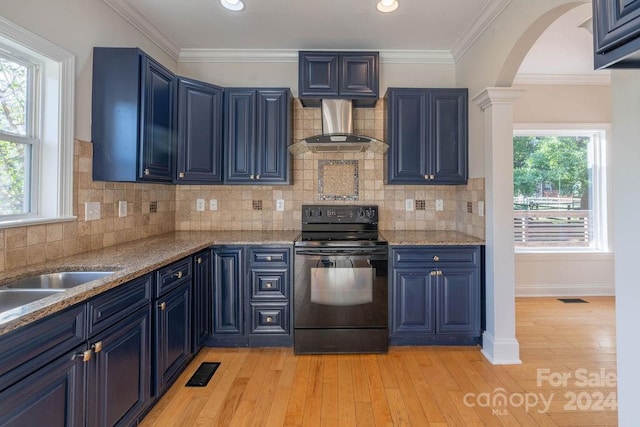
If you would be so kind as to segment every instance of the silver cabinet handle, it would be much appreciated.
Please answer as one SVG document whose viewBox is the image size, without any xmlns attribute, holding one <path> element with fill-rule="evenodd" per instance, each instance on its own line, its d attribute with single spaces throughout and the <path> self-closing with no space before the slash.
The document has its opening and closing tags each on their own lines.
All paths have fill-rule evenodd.
<svg viewBox="0 0 640 427">
<path fill-rule="evenodd" d="M 161 311 L 164 311 L 166 308 L 166 302 L 163 302 L 159 304 L 159 307 Z"/>
<path fill-rule="evenodd" d="M 260 175 L 258 175 L 260 174 L 256 175 L 256 180 L 259 180 L 260 179 Z"/>
<path fill-rule="evenodd" d="M 250 177 L 251 180 L 254 180 L 255 179 L 253 174 L 251 174 Z"/>
<path fill-rule="evenodd" d="M 92 350 L 86 350 L 83 352 L 72 355 L 74 360 L 78 357 L 82 357 L 83 362 L 88 362 L 90 359 L 91 361 Z"/>
</svg>

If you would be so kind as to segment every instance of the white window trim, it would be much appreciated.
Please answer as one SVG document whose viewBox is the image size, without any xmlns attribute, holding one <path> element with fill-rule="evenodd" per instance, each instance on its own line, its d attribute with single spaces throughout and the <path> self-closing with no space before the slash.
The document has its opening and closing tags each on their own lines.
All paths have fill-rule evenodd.
<svg viewBox="0 0 640 427">
<path fill-rule="evenodd" d="M 36 173 L 36 178 L 40 180 L 36 196 L 40 203 L 32 215 L 0 221 L 0 228 L 14 227 L 24 225 L 74 220 L 73 209 L 73 160 L 75 57 L 72 53 L 5 19 L 0 16 L 0 36 L 6 44 L 15 45 L 17 50 L 26 48 L 43 58 L 48 63 L 43 78 L 53 77 L 58 85 L 47 85 L 39 90 L 45 91 L 42 109 L 51 109 L 45 114 L 58 116 L 56 121 L 42 120 L 48 123 L 39 130 L 40 139 L 53 138 L 56 152 L 46 152 L 46 147 L 41 151 L 39 162 L 36 166 L 37 171 L 43 170 L 42 160 L 46 155 L 48 159 L 55 158 L 56 180 L 47 180 Z"/>
<path fill-rule="evenodd" d="M 538 248 L 514 247 L 515 254 L 549 254 L 553 253 L 568 254 L 577 254 L 610 253 L 613 246 L 611 231 L 613 226 L 612 221 L 611 193 L 612 191 L 610 173 L 612 169 L 610 162 L 611 156 L 609 155 L 612 143 L 611 123 L 513 123 L 513 136 L 538 134 L 543 136 L 548 135 L 552 136 L 567 133 L 587 135 L 595 131 L 604 131 L 605 137 L 605 144 L 595 156 L 604 157 L 605 164 L 600 166 L 597 178 L 600 182 L 594 187 L 596 203 L 599 211 L 597 216 L 599 231 L 598 241 L 595 248 L 565 247 L 552 247 Z"/>
</svg>

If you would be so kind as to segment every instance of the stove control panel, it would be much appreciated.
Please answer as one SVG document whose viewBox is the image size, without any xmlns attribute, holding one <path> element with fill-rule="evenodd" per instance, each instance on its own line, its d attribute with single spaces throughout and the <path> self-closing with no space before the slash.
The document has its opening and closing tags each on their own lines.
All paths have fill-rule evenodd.
<svg viewBox="0 0 640 427">
<path fill-rule="evenodd" d="M 359 206 L 315 205 L 302 205 L 302 222 L 306 224 L 313 223 L 320 224 L 343 223 L 373 224 L 377 224 L 378 220 L 378 207 L 374 205 Z"/>
</svg>

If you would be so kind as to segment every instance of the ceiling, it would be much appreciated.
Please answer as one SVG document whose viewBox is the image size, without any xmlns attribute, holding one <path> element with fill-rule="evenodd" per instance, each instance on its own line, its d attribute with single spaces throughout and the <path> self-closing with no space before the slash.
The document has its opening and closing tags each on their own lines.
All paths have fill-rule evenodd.
<svg viewBox="0 0 640 427">
<path fill-rule="evenodd" d="M 231 12 L 222 7 L 219 0 L 103 0 L 112 8 L 148 36 L 167 53 L 178 61 L 201 60 L 222 60 L 241 55 L 274 59 L 296 60 L 298 50 L 312 49 L 335 50 L 380 50 L 382 60 L 400 60 L 408 62 L 456 62 L 512 0 L 400 0 L 400 6 L 396 12 L 389 14 L 379 13 L 375 7 L 378 0 L 245 0 L 246 8 L 241 12 Z M 537 76 L 564 76 L 593 78 L 591 34 L 579 25 L 589 18 L 591 6 L 587 4 L 571 11 L 554 23 L 531 50 L 518 73 L 530 80 Z"/>
</svg>

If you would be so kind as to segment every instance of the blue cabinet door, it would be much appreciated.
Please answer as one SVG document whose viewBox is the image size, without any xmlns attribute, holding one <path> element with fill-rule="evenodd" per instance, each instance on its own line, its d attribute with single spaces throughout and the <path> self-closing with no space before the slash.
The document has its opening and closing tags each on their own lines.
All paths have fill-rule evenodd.
<svg viewBox="0 0 640 427">
<path fill-rule="evenodd" d="M 387 152 L 386 177 L 388 184 L 434 185 L 449 184 L 466 184 L 468 175 L 468 89 L 438 89 L 390 88 L 387 93 L 388 122 L 386 139 L 390 146 Z"/>
<path fill-rule="evenodd" d="M 192 335 L 191 324 L 191 292 L 192 282 L 188 281 L 156 300 L 155 315 L 156 342 L 155 349 L 155 397 L 159 396 L 180 372 L 191 357 L 191 339 Z"/>
<path fill-rule="evenodd" d="M 171 181 L 173 177 L 173 134 L 174 130 L 173 115 L 174 75 L 148 56 L 143 55 L 141 79 L 143 83 L 141 98 L 142 122 L 141 126 L 142 132 L 140 176 L 140 180 L 163 181 Z"/>
<path fill-rule="evenodd" d="M 338 72 L 339 58 L 337 53 L 329 52 L 299 52 L 299 98 L 312 97 L 337 97 L 339 93 L 339 76 Z"/>
<path fill-rule="evenodd" d="M 212 323 L 213 293 L 213 284 L 212 255 L 210 250 L 206 250 L 194 255 L 193 302 L 193 325 L 192 352 L 195 354 L 203 345 L 210 333 Z"/>
<path fill-rule="evenodd" d="M 273 183 L 288 183 L 291 158 L 287 150 L 290 142 L 291 116 L 291 98 L 288 90 L 258 90 L 257 95 L 257 111 L 255 161 L 256 182 L 264 184 Z"/>
<path fill-rule="evenodd" d="M 244 263 L 243 258 L 244 252 L 242 247 L 223 247 L 213 249 L 214 265 L 214 292 L 213 335 L 244 335 L 243 321 L 243 291 Z"/>
<path fill-rule="evenodd" d="M 79 427 L 85 425 L 84 420 L 85 399 L 84 390 L 85 363 L 82 358 L 74 355 L 83 353 L 84 347 L 77 348 L 46 364 L 40 369 L 0 392 L 0 425 L 13 427 L 34 426 Z"/>
<path fill-rule="evenodd" d="M 225 88 L 225 155 L 226 161 L 225 184 L 269 185 L 274 184 L 290 184 L 289 170 L 291 161 L 288 149 L 291 138 L 291 95 L 288 89 Z"/>
<path fill-rule="evenodd" d="M 178 113 L 176 155 L 177 159 L 176 174 L 176 182 L 180 184 L 198 184 L 221 183 L 223 178 L 222 173 L 222 103 L 223 91 L 220 87 L 184 78 L 178 78 L 178 84 L 177 109 Z"/>
<path fill-rule="evenodd" d="M 387 184 L 425 184 L 428 171 L 428 161 L 431 154 L 426 142 L 428 129 L 427 94 L 425 90 L 419 89 L 394 89 L 387 92 L 388 117 L 388 130 L 387 141 L 390 146 L 387 153 Z"/>
<path fill-rule="evenodd" d="M 435 305 L 434 300 L 435 294 L 433 277 L 425 269 L 411 269 L 399 268 L 394 270 L 392 284 L 391 335 L 414 334 L 433 334 L 435 330 L 434 322 L 435 318 Z"/>
<path fill-rule="evenodd" d="M 345 53 L 340 55 L 340 96 L 347 98 L 371 98 L 374 105 L 377 100 L 379 90 L 378 67 L 378 52 L 371 52 L 369 53 Z M 360 104 L 355 105 L 364 106 Z"/>
<path fill-rule="evenodd" d="M 474 336 L 480 336 L 480 284 L 479 272 L 477 268 L 461 268 L 442 268 L 442 275 L 438 277 L 438 284 L 436 288 L 436 299 L 438 303 L 436 325 L 436 334 L 458 334 Z"/>
<path fill-rule="evenodd" d="M 90 340 L 89 344 L 93 351 L 87 383 L 88 389 L 88 425 L 99 426 L 131 425 L 146 408 L 150 401 L 151 371 L 150 339 L 151 325 L 151 312 L 149 304 Z"/>
<path fill-rule="evenodd" d="M 428 138 L 430 150 L 428 168 L 435 177 L 427 182 L 437 184 L 466 184 L 468 175 L 468 146 L 467 89 L 431 89 L 429 93 L 429 121 L 428 125 L 429 133 Z"/>
<path fill-rule="evenodd" d="M 594 46 L 594 64 L 596 69 L 609 68 L 640 68 L 640 0 L 593 0 L 593 24 Z"/>
<path fill-rule="evenodd" d="M 173 105 L 174 75 L 140 50 L 135 48 L 110 48 L 96 47 L 93 51 L 92 109 L 93 179 L 97 181 L 111 181 L 134 182 L 138 181 L 169 182 L 173 180 L 174 109 Z"/>
</svg>

